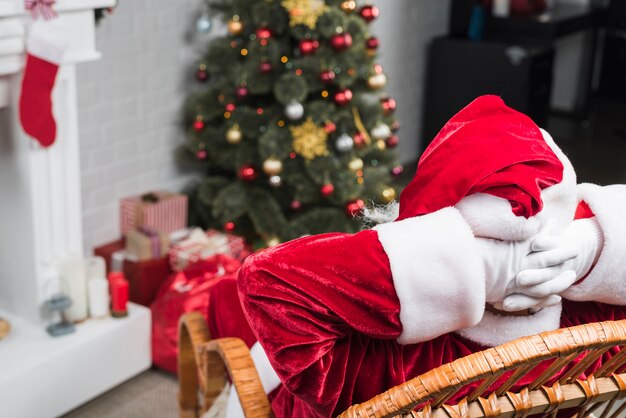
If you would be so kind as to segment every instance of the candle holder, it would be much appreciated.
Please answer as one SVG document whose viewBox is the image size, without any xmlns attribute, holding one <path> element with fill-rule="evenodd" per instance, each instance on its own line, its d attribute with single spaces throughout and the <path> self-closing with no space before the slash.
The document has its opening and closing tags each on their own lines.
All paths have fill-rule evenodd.
<svg viewBox="0 0 626 418">
<path fill-rule="evenodd" d="M 58 280 L 58 290 L 53 292 L 45 292 L 51 295 L 45 300 L 43 305 L 45 310 L 50 313 L 54 317 L 60 318 L 57 322 L 53 322 L 46 327 L 46 330 L 51 336 L 56 337 L 68 334 L 75 331 L 75 326 L 66 317 L 65 312 L 73 303 L 71 299 L 64 290 L 63 287 L 64 282 L 60 279 L 53 279 L 45 286 L 48 291 L 53 283 Z"/>
</svg>

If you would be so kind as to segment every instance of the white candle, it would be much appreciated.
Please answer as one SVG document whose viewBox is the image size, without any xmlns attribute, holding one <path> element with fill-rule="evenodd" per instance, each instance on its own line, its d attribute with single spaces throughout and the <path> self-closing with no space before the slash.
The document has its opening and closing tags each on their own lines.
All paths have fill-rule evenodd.
<svg viewBox="0 0 626 418">
<path fill-rule="evenodd" d="M 109 313 L 109 294 L 108 281 L 103 277 L 93 277 L 88 280 L 88 288 L 89 310 L 90 316 L 93 318 L 101 318 L 107 316 Z"/>
<path fill-rule="evenodd" d="M 492 10 L 492 14 L 497 17 L 508 17 L 510 14 L 510 0 L 493 0 Z"/>
<path fill-rule="evenodd" d="M 93 278 L 102 278 L 106 277 L 106 264 L 104 258 L 99 256 L 90 256 L 85 261 L 85 269 L 87 282 L 88 281 Z"/>
<path fill-rule="evenodd" d="M 87 295 L 84 259 L 76 255 L 72 255 L 61 259 L 59 271 L 62 283 L 62 287 L 67 293 L 72 300 L 72 304 L 65 313 L 68 320 L 75 322 L 87 319 Z"/>
</svg>

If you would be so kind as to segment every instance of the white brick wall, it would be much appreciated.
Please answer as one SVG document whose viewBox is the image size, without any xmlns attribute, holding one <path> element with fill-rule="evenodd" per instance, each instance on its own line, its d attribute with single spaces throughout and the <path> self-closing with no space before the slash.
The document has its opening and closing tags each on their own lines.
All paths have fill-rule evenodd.
<svg viewBox="0 0 626 418">
<path fill-rule="evenodd" d="M 188 178 L 177 172 L 173 159 L 173 149 L 184 140 L 184 134 L 177 123 L 183 100 L 192 84 L 194 58 L 198 56 L 205 41 L 194 36 L 195 17 L 203 0 L 121 0 L 114 14 L 105 18 L 97 31 L 98 48 L 103 54 L 102 60 L 78 66 L 78 86 L 80 121 L 84 248 L 89 252 L 94 246 L 117 238 L 119 234 L 118 219 L 118 203 L 121 197 L 156 189 L 180 190 Z M 432 37 L 446 31 L 449 0 L 378 0 L 382 15 L 374 24 L 373 30 L 380 39 L 382 47 L 381 61 L 389 79 L 387 90 L 398 102 L 398 116 L 402 125 L 399 154 L 405 156 L 405 162 L 417 158 L 426 46 Z M 212 33 L 219 34 L 221 29 L 215 27 Z"/>
<path fill-rule="evenodd" d="M 113 14 L 102 21 L 97 30 L 97 49 L 103 53 L 102 60 L 78 66 L 78 87 L 84 244 L 85 251 L 89 252 L 96 245 L 116 239 L 119 235 L 118 203 L 121 197 L 156 189 L 180 190 L 189 178 L 176 170 L 172 151 L 184 140 L 184 134 L 178 123 L 182 104 L 193 79 L 193 65 L 203 42 L 193 37 L 195 17 L 200 9 L 201 0 L 121 0 Z"/>
</svg>

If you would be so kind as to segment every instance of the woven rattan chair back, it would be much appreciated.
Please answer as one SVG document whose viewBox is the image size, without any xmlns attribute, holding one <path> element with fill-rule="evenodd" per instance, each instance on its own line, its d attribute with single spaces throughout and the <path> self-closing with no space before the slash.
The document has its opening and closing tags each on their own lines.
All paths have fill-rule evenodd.
<svg viewBox="0 0 626 418">
<path fill-rule="evenodd" d="M 480 418 L 484 417 L 519 418 L 537 414 L 544 417 L 556 417 L 557 413 L 565 409 L 575 411 L 574 415 L 582 418 L 594 413 L 600 418 L 626 418 L 626 403 L 617 402 L 626 394 L 626 374 L 624 370 L 626 362 L 626 320 L 595 323 L 556 330 L 518 339 L 502 345 L 472 354 L 436 368 L 389 390 L 363 403 L 351 406 L 339 418 L 402 417 L 437 418 Z M 193 312 L 181 318 L 179 330 L 179 402 L 181 418 L 195 418 L 210 407 L 227 382 L 226 372 L 236 387 L 246 418 L 269 418 L 273 417 L 269 401 L 265 395 L 247 348 L 241 340 L 230 338 L 211 340 L 201 315 Z M 609 352 L 613 356 L 591 374 L 588 369 Z M 467 392 L 468 384 L 475 388 L 460 401 L 448 404 L 461 391 Z M 518 383 L 527 376 L 536 376 L 531 382 L 521 387 Z M 203 394 L 203 400 L 199 403 L 198 390 Z M 541 373 L 536 373 L 537 366 L 542 368 Z"/>
</svg>

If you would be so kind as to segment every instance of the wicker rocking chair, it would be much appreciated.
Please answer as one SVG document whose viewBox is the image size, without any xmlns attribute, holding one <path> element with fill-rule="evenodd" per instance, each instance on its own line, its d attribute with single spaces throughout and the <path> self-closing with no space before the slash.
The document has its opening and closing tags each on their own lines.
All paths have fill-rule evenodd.
<svg viewBox="0 0 626 418">
<path fill-rule="evenodd" d="M 623 369 L 626 362 L 626 320 L 595 323 L 561 329 L 523 338 L 458 359 L 414 378 L 381 394 L 366 402 L 352 406 L 341 414 L 339 418 L 394 417 L 442 418 L 523 417 L 536 414 L 553 418 L 560 410 L 574 408 L 575 416 L 582 418 L 594 413 L 599 418 L 626 418 L 626 403 L 616 401 L 626 395 L 626 374 Z M 226 383 L 228 373 L 236 387 L 244 412 L 248 418 L 268 418 L 273 416 L 248 350 L 243 341 L 233 338 L 211 340 L 204 320 L 199 313 L 190 313 L 181 318 L 179 329 L 179 375 L 180 383 L 179 402 L 181 418 L 195 418 L 209 408 Z M 576 378 L 606 352 L 616 346 L 621 350 L 585 381 Z M 530 384 L 520 390 L 509 391 L 515 384 L 546 359 L 553 362 Z M 464 386 L 479 381 L 479 387 L 455 405 L 445 404 Z M 545 386 L 555 374 L 580 357 L 583 358 L 554 383 Z M 501 381 L 504 374 L 510 375 L 495 391 L 486 397 L 481 396 L 495 383 Z M 198 388 L 204 397 L 201 403 L 198 399 Z"/>
</svg>

